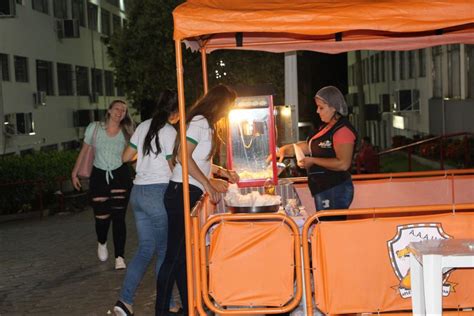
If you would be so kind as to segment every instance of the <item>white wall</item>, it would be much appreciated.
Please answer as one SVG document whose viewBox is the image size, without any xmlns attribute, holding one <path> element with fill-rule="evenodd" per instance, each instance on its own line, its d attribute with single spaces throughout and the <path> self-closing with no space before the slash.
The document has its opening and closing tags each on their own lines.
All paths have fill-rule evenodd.
<svg viewBox="0 0 474 316">
<path fill-rule="evenodd" d="M 110 97 L 100 96 L 98 104 L 91 104 L 88 96 L 58 96 L 58 88 L 56 62 L 64 63 L 72 65 L 74 71 L 74 66 L 86 66 L 89 71 L 89 88 L 91 92 L 91 68 L 106 70 L 113 70 L 109 64 L 105 47 L 100 40 L 101 34 L 84 27 L 80 27 L 80 38 L 68 38 L 58 39 L 55 29 L 55 18 L 53 14 L 53 2 L 49 1 L 49 15 L 32 9 L 31 1 L 26 1 L 25 6 L 16 4 L 16 18 L 0 18 L 0 53 L 9 54 L 10 81 L 0 81 L 1 89 L 4 95 L 0 94 L 0 122 L 3 126 L 4 114 L 23 112 L 32 112 L 35 125 L 36 136 L 16 136 L 8 139 L 6 152 L 18 151 L 32 147 L 37 149 L 44 145 L 59 143 L 77 139 L 81 136 L 81 131 L 73 126 L 73 111 L 79 109 L 105 108 L 111 100 L 121 97 Z M 53 83 L 55 96 L 47 96 L 46 107 L 35 107 L 32 94 L 37 90 L 36 77 L 36 60 L 41 60 L 53 62 Z M 16 55 L 28 58 L 29 83 L 15 82 L 13 58 Z M 101 5 L 108 11 L 123 18 L 125 13 L 104 1 Z M 84 0 L 84 11 L 87 16 L 87 2 Z M 74 78 L 72 91 L 76 90 Z M 102 87 L 105 91 L 105 82 Z M 3 154 L 3 145 L 0 154 Z M 100 21 L 100 8 L 98 13 Z M 112 29 L 112 19 L 110 23 Z M 1 138 L 3 144 L 3 134 Z M 100 31 L 100 22 L 98 26 Z"/>
</svg>

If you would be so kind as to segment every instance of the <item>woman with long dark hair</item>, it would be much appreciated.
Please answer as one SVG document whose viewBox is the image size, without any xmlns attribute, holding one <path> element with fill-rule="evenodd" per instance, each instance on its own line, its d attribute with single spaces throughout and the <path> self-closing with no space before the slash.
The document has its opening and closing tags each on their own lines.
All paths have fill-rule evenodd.
<svg viewBox="0 0 474 316">
<path fill-rule="evenodd" d="M 127 104 L 121 100 L 114 100 L 110 104 L 103 122 L 92 122 L 85 131 L 84 142 L 78 158 L 71 174 L 71 179 L 75 189 L 80 191 L 81 183 L 77 175 L 80 159 L 85 153 L 88 146 L 94 146 L 95 153 L 92 172 L 89 181 L 89 186 L 91 202 L 95 217 L 95 225 L 98 242 L 97 254 L 100 261 L 106 261 L 108 257 L 107 242 L 108 230 L 112 221 L 113 226 L 113 236 L 115 252 L 115 269 L 122 269 L 126 267 L 124 260 L 124 252 L 126 237 L 126 229 L 125 218 L 129 197 L 129 193 L 132 183 L 129 168 L 122 161 L 122 154 L 134 129 L 134 124 L 129 114 Z"/>
<path fill-rule="evenodd" d="M 128 267 L 119 297 L 114 309 L 116 315 L 124 316 L 133 314 L 133 303 L 136 290 L 142 279 L 149 264 L 155 255 L 157 256 L 155 270 L 156 276 L 165 257 L 168 231 L 167 215 L 163 201 L 164 194 L 168 185 L 173 168 L 172 159 L 175 140 L 177 132 L 173 126 L 178 120 L 177 93 L 166 89 L 160 96 L 154 113 L 151 119 L 146 120 L 140 124 L 131 138 L 129 145 L 123 154 L 123 162 L 129 161 L 137 157 L 136 174 L 131 194 L 131 204 L 135 217 L 138 239 L 138 248 Z"/>
<path fill-rule="evenodd" d="M 226 116 L 236 97 L 236 92 L 224 85 L 218 85 L 210 90 L 191 107 L 186 118 L 187 129 L 186 134 L 188 153 L 187 157 L 189 174 L 189 196 L 191 208 L 195 205 L 204 192 L 208 193 L 211 201 L 218 202 L 221 193 L 227 191 L 228 183 L 223 180 L 211 178 L 211 173 L 216 173 L 232 182 L 238 181 L 237 173 L 212 165 L 212 157 L 217 151 L 219 145 L 216 124 Z M 182 180 L 183 176 L 182 169 L 179 159 L 182 144 L 175 147 L 178 160 L 173 172 L 170 182 L 166 191 L 164 201 L 168 217 L 168 239 L 166 256 L 158 275 L 157 284 L 156 315 L 169 315 L 169 303 L 173 285 L 176 280 L 180 294 L 184 315 L 188 313 L 187 279 L 186 266 L 183 190 Z"/>
</svg>

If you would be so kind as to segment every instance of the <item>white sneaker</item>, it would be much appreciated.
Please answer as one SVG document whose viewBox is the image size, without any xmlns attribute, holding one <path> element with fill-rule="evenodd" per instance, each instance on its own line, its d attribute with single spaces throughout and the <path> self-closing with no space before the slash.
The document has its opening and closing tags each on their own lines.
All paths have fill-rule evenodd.
<svg viewBox="0 0 474 316">
<path fill-rule="evenodd" d="M 124 258 L 123 258 L 119 256 L 115 260 L 115 269 L 117 270 L 121 269 L 125 269 L 126 268 L 126 264 L 125 263 Z"/>
<path fill-rule="evenodd" d="M 103 262 L 107 260 L 108 258 L 108 256 L 107 243 L 101 244 L 102 243 L 98 243 L 97 253 L 99 260 Z"/>
</svg>

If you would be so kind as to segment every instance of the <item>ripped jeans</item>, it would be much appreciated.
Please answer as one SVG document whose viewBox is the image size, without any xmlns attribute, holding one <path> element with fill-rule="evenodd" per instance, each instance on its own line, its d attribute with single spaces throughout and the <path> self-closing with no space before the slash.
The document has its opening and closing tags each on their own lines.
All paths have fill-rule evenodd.
<svg viewBox="0 0 474 316">
<path fill-rule="evenodd" d="M 110 225 L 112 222 L 113 237 L 115 253 L 115 257 L 124 257 L 124 252 L 126 237 L 126 228 L 125 219 L 132 183 L 129 167 L 124 164 L 122 166 L 112 171 L 113 178 L 107 184 L 105 171 L 94 167 L 91 174 L 89 189 L 90 187 L 91 205 L 94 211 L 95 219 L 95 226 L 98 242 L 103 244 L 107 241 L 107 237 Z"/>
<path fill-rule="evenodd" d="M 334 209 L 348 209 L 353 200 L 354 192 L 354 187 L 351 179 L 349 179 L 334 187 L 314 195 L 315 206 L 317 211 L 329 210 Z M 347 217 L 343 216 L 335 216 L 333 217 L 324 217 L 320 220 L 343 220 Z"/>
</svg>

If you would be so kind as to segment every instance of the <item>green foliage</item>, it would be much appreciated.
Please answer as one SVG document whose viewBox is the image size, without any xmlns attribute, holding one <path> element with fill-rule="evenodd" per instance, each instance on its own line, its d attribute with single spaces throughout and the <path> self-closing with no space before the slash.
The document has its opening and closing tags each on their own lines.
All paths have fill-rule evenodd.
<svg viewBox="0 0 474 316">
<path fill-rule="evenodd" d="M 172 11 L 178 5 L 184 1 L 164 0 L 136 0 L 131 3 L 127 21 L 123 29 L 116 32 L 110 39 L 108 45 L 108 53 L 115 69 L 116 83 L 123 88 L 127 96 L 133 103 L 136 108 L 140 109 L 140 105 L 146 100 L 155 100 L 164 89 L 176 89 L 176 74 Z M 184 63 L 190 65 L 199 61 L 199 55 L 185 50 Z M 200 74 L 195 78 L 186 73 L 186 81 L 193 82 L 196 89 L 196 81 L 200 81 Z M 191 70 L 190 74 L 197 73 Z"/>
<path fill-rule="evenodd" d="M 39 193 L 43 194 L 45 200 L 51 197 L 54 191 L 58 189 L 58 183 L 57 179 L 60 177 L 66 177 L 68 178 L 73 167 L 78 153 L 77 151 L 60 151 L 58 152 L 37 152 L 31 155 L 23 156 L 4 156 L 0 158 L 0 173 L 2 176 L 0 184 L 0 214 L 8 214 L 28 210 L 37 206 Z M 36 183 L 28 183 L 12 185 L 3 185 L 7 183 L 18 183 L 26 181 L 42 181 L 42 186 Z"/>
<path fill-rule="evenodd" d="M 127 96 L 131 100 L 134 107 L 140 110 L 147 107 L 147 100 L 155 100 L 160 92 L 167 88 L 176 90 L 176 69 L 173 33 L 173 24 L 172 11 L 184 0 L 134 0 L 131 4 L 126 25 L 123 29 L 115 32 L 108 42 L 108 53 L 115 69 L 116 83 L 123 88 Z M 283 54 L 245 51 L 216 51 L 209 55 L 208 65 L 209 85 L 211 87 L 219 83 L 234 85 L 243 84 L 247 85 L 266 84 L 271 83 L 275 87 L 277 99 L 275 103 L 283 103 L 284 91 L 284 75 Z M 200 54 L 183 48 L 184 79 L 186 104 L 191 105 L 202 93 L 202 78 Z M 226 75 L 220 79 L 215 78 L 216 65 L 222 58 L 226 63 Z"/>
</svg>

